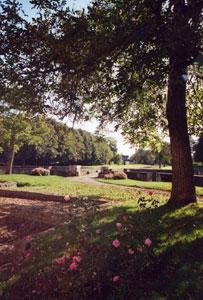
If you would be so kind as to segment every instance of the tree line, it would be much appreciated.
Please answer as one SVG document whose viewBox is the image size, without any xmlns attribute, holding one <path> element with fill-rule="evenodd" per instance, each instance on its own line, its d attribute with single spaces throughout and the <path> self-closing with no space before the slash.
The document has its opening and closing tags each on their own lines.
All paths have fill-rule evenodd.
<svg viewBox="0 0 203 300">
<path fill-rule="evenodd" d="M 115 140 L 103 136 L 95 135 L 83 130 L 79 129 L 78 130 L 70 128 L 65 124 L 50 118 L 49 119 L 39 115 L 32 117 L 21 113 L 17 114 L 12 114 L 10 113 L 0 118 L 0 129 L 1 133 L 0 142 L 1 151 L 0 158 L 0 163 L 7 163 L 7 173 L 12 173 L 13 163 L 21 165 L 44 165 L 57 164 L 64 165 L 73 164 L 92 165 L 99 164 L 120 163 L 121 157 L 117 151 L 117 146 Z"/>
</svg>

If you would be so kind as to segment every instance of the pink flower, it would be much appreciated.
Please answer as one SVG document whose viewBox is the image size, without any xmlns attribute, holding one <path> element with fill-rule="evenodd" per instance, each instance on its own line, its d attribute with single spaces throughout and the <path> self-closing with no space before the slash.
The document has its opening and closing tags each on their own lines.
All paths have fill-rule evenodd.
<svg viewBox="0 0 203 300">
<path fill-rule="evenodd" d="M 56 240 L 61 240 L 62 238 L 62 236 L 61 235 L 57 235 L 56 238 Z"/>
<path fill-rule="evenodd" d="M 116 223 L 116 225 L 117 229 L 121 229 L 122 228 L 122 224 L 120 223 Z"/>
<path fill-rule="evenodd" d="M 152 243 L 151 239 L 147 238 L 147 240 L 146 238 L 144 242 L 145 246 L 149 247 L 153 244 Z"/>
<path fill-rule="evenodd" d="M 101 229 L 97 229 L 96 232 L 97 235 L 100 235 L 101 233 Z"/>
<path fill-rule="evenodd" d="M 153 192 L 151 191 L 147 194 L 150 196 L 154 195 L 153 194 Z"/>
<path fill-rule="evenodd" d="M 119 275 L 115 275 L 114 277 L 113 275 L 112 281 L 115 283 L 119 281 L 120 280 L 120 276 Z"/>
<path fill-rule="evenodd" d="M 69 242 L 66 242 L 65 247 L 67 247 L 68 248 L 70 244 Z"/>
<path fill-rule="evenodd" d="M 28 241 L 32 241 L 32 239 L 33 239 L 31 235 L 27 235 L 29 236 L 26 236 L 25 240 Z"/>
<path fill-rule="evenodd" d="M 68 202 L 69 200 L 70 202 L 70 198 L 71 199 L 69 195 L 65 195 L 64 197 L 64 201 Z"/>
<path fill-rule="evenodd" d="M 118 239 L 115 239 L 112 244 L 113 244 L 114 247 L 117 248 L 120 246 L 120 243 Z"/>
<path fill-rule="evenodd" d="M 143 247 L 142 246 L 138 246 L 137 249 L 137 251 L 142 252 L 143 252 Z"/>
<path fill-rule="evenodd" d="M 127 222 L 128 218 L 128 216 L 124 215 L 122 218 L 124 222 Z"/>
<path fill-rule="evenodd" d="M 79 256 L 73 256 L 72 260 L 73 258 L 73 262 L 78 263 L 82 262 L 81 261 L 81 257 Z"/>
<path fill-rule="evenodd" d="M 56 258 L 55 261 L 58 265 L 63 265 L 65 262 L 65 257 L 58 257 L 60 258 Z"/>
<path fill-rule="evenodd" d="M 29 250 L 25 252 L 25 258 L 30 258 L 32 256 L 32 252 L 33 251 Z"/>
<path fill-rule="evenodd" d="M 74 262 L 69 265 L 69 270 L 73 271 L 76 270 L 77 270 L 78 266 L 78 264 Z"/>
<path fill-rule="evenodd" d="M 134 254 L 134 250 L 131 248 L 129 248 L 128 251 L 129 255 L 133 255 Z"/>
</svg>

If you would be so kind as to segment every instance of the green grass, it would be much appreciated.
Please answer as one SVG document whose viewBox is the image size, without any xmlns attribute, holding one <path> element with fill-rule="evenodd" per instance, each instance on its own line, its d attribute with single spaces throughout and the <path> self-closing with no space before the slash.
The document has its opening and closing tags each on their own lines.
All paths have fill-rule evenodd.
<svg viewBox="0 0 203 300">
<path fill-rule="evenodd" d="M 202 291 L 201 279 L 203 246 L 202 239 L 203 235 L 202 210 L 198 205 L 192 205 L 176 210 L 171 210 L 162 202 L 158 208 L 150 209 L 139 209 L 137 201 L 127 200 L 121 202 L 105 211 L 92 216 L 84 216 L 79 219 L 75 218 L 71 224 L 63 225 L 43 237 L 34 239 L 32 243 L 33 257 L 24 263 L 12 275 L 11 279 L 2 281 L 1 285 L 4 292 L 4 300 L 15 299 L 56 299 L 87 300 L 100 299 L 111 300 L 166 299 L 201 299 Z M 62 267 L 55 265 L 54 259 L 63 255 L 74 255 L 78 252 L 79 248 L 82 259 L 79 269 L 74 272 L 67 271 L 70 260 Z M 134 249 L 143 244 L 144 238 L 150 238 L 153 242 L 152 247 L 147 250 L 146 246 L 141 254 L 138 250 L 134 256 L 128 256 L 128 248 Z M 120 239 L 120 247 L 116 250 L 112 245 L 112 241 L 116 238 Z M 111 278 L 115 275 L 120 275 L 120 283 L 114 285 Z M 119 232 L 115 226 L 116 222 L 121 222 L 123 227 Z M 127 222 L 122 221 L 123 214 L 128 216 Z M 95 230 L 101 228 L 101 235 L 96 235 Z M 66 242 L 70 243 L 69 248 L 65 247 Z M 60 240 L 56 239 L 59 235 L 63 236 Z"/>
<path fill-rule="evenodd" d="M 84 184 L 73 182 L 65 178 L 55 176 L 45 177 L 38 177 L 26 175 L 1 175 L 0 180 L 14 180 L 20 185 L 19 189 L 49 192 L 59 194 L 65 194 L 85 196 L 95 199 L 102 197 L 117 201 L 103 211 L 88 215 L 84 212 L 82 216 L 74 218 L 69 224 L 63 224 L 42 237 L 37 237 L 31 242 L 33 256 L 22 263 L 11 273 L 4 275 L 0 275 L 0 298 L 5 300 L 38 299 L 104 300 L 144 300 L 193 299 L 198 300 L 202 299 L 203 241 L 203 212 L 200 204 L 193 204 L 176 210 L 168 207 L 164 196 L 155 196 L 159 202 L 158 207 L 141 209 L 138 204 L 138 200 L 144 195 L 133 191 L 115 187 L 111 185 L 107 186 L 98 186 L 91 184 Z M 57 266 L 54 259 L 65 255 L 75 256 L 79 251 L 82 258 L 78 271 L 72 272 L 67 270 L 72 259 L 68 259 L 64 266 Z M 137 251 L 137 247 L 142 246 L 145 238 L 150 238 L 153 243 L 151 248 L 144 247 L 142 252 Z M 120 247 L 116 250 L 112 245 L 112 241 L 116 238 L 120 239 Z M 114 275 L 120 275 L 120 282 L 115 284 L 111 280 Z M 135 249 L 135 255 L 131 256 L 127 253 L 129 248 Z M 115 225 L 118 221 L 124 226 L 118 231 Z M 152 198 L 146 194 L 145 198 L 149 204 Z M 101 229 L 101 236 L 95 233 L 96 229 Z M 127 222 L 123 220 L 123 215 L 128 216 Z M 65 246 L 68 241 L 70 246 Z M 61 235 L 61 239 L 56 238 Z"/>
<path fill-rule="evenodd" d="M 171 183 L 169 182 L 154 182 L 142 181 L 130 179 L 122 179 L 118 180 L 112 179 L 98 179 L 99 182 L 116 185 L 120 186 L 135 187 L 147 189 L 154 189 L 170 191 L 171 189 Z M 197 195 L 203 195 L 203 188 L 201 187 L 196 187 L 196 191 Z"/>
<path fill-rule="evenodd" d="M 63 177 L 55 176 L 43 176 L 21 175 L 0 175 L 0 180 L 5 180 L 16 181 L 19 187 L 16 189 L 25 190 L 29 190 L 41 192 L 47 192 L 61 195 L 65 195 L 67 194 L 73 196 L 86 196 L 94 198 L 94 197 L 107 198 L 113 200 L 133 200 L 136 196 L 138 192 L 130 190 L 122 189 L 118 189 L 117 187 L 107 186 L 106 187 L 102 186 L 84 183 L 75 182 Z"/>
</svg>

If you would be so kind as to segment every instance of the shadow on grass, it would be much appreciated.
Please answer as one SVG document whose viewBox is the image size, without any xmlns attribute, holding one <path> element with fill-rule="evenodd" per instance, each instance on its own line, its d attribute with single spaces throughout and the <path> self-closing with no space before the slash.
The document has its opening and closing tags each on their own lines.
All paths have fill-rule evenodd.
<svg viewBox="0 0 203 300">
<path fill-rule="evenodd" d="M 201 265 L 203 248 L 201 228 L 202 224 L 202 209 L 195 205 L 190 205 L 181 209 L 172 209 L 165 205 L 152 209 L 138 210 L 135 204 L 131 202 L 125 202 L 121 205 L 113 206 L 95 214 L 84 213 L 83 217 L 75 217 L 71 223 L 59 227 L 54 231 L 33 242 L 33 258 L 24 264 L 19 271 L 13 284 L 8 284 L 5 295 L 5 299 L 49 299 L 93 300 L 155 299 L 201 299 L 202 292 L 201 287 Z M 77 254 L 76 248 L 80 250 L 82 261 L 78 270 L 74 272 L 68 271 L 68 262 L 62 269 L 55 265 L 54 259 L 67 253 L 73 255 Z M 154 242 L 150 248 L 143 245 L 145 238 L 149 238 Z M 115 238 L 119 238 L 120 244 L 118 250 L 112 246 L 112 242 Z M 115 275 L 119 275 L 121 280 L 117 283 L 113 283 L 111 277 Z M 128 248 L 134 249 L 136 253 L 132 256 L 128 255 Z M 115 225 L 117 221 L 122 223 L 122 229 L 118 230 Z M 101 236 L 95 233 L 96 229 L 101 229 Z M 138 246 L 144 247 L 142 252 L 137 251 Z M 128 217 L 127 221 L 122 220 L 124 215 Z M 65 246 L 67 242 L 70 244 L 67 249 Z"/>
</svg>

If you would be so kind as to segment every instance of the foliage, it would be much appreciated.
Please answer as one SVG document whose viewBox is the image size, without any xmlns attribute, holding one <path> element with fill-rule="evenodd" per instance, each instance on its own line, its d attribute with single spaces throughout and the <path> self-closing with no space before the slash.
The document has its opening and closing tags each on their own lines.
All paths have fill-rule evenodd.
<svg viewBox="0 0 203 300">
<path fill-rule="evenodd" d="M 199 138 L 197 142 L 194 147 L 195 152 L 194 153 L 194 160 L 197 162 L 202 162 L 203 164 L 203 133 Z"/>
<path fill-rule="evenodd" d="M 114 179 L 114 174 L 115 173 L 111 172 L 107 174 L 104 174 L 103 178 L 106 179 Z M 99 177 L 101 178 L 100 175 Z"/>
<path fill-rule="evenodd" d="M 31 172 L 32 175 L 42 176 L 46 176 L 50 175 L 50 170 L 48 169 L 43 168 L 39 167 L 38 168 L 34 168 Z"/>
<path fill-rule="evenodd" d="M 127 175 L 122 171 L 121 170 L 115 171 L 110 170 L 104 173 L 105 174 L 100 173 L 99 176 L 99 178 L 103 178 L 107 180 L 112 179 L 118 180 L 127 179 Z"/>
<path fill-rule="evenodd" d="M 12 173 L 12 167 L 15 154 L 16 154 L 25 143 L 33 145 L 39 145 L 42 141 L 48 137 L 50 132 L 48 127 L 43 117 L 41 116 L 31 116 L 27 114 L 19 112 L 13 112 L 7 113 L 9 112 L 3 114 L 0 118 L 1 129 L 1 133 L 0 144 L 4 151 L 4 155 L 8 164 L 8 171 Z"/>
<path fill-rule="evenodd" d="M 159 149 L 153 147 L 152 149 L 145 149 L 139 148 L 134 155 L 131 156 L 129 160 L 133 163 L 142 164 L 151 164 L 151 165 L 155 164 L 159 164 L 159 166 L 164 165 L 170 165 L 171 159 L 170 148 L 168 143 L 164 142 L 163 141 L 160 145 Z"/>
<path fill-rule="evenodd" d="M 153 165 L 155 162 L 155 154 L 150 150 L 138 149 L 135 154 L 132 155 L 129 160 L 134 163 L 141 164 L 149 164 Z"/>
<path fill-rule="evenodd" d="M 40 141 L 40 143 L 34 145 L 26 143 L 21 147 L 15 159 L 15 163 L 20 164 L 38 165 L 61 164 L 61 165 L 68 164 L 74 164 L 76 163 L 85 165 L 100 164 L 107 164 L 117 159 L 119 156 L 115 142 L 112 147 L 112 141 L 107 138 L 101 137 L 80 129 L 78 130 L 69 128 L 64 124 L 53 119 L 45 119 L 46 125 L 49 129 L 46 137 Z"/>
<path fill-rule="evenodd" d="M 29 39 L 26 33 L 30 23 L 26 20 L 26 16 L 22 8 L 22 4 L 18 1 L 4 0 L 0 4 L 0 111 L 10 110 L 15 109 L 28 112 L 29 113 L 34 113 L 38 112 L 43 113 L 49 105 L 47 102 L 47 86 L 43 80 L 37 75 L 42 74 L 39 69 L 34 66 L 34 55 L 29 49 Z M 35 47 L 35 54 L 38 50 Z"/>
<path fill-rule="evenodd" d="M 122 171 L 114 171 L 114 174 L 113 179 L 127 179 L 127 177 L 126 173 L 125 173 Z"/>
</svg>

